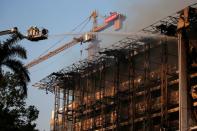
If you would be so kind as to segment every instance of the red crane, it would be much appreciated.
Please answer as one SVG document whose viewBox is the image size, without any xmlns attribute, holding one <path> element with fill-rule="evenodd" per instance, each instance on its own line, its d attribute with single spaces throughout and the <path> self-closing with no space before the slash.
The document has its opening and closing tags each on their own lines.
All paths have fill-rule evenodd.
<svg viewBox="0 0 197 131">
<path fill-rule="evenodd" d="M 121 28 L 121 22 L 123 17 L 124 16 L 116 12 L 110 13 L 110 16 L 106 17 L 103 24 L 99 25 L 98 26 L 97 21 L 98 13 L 95 11 L 94 10 L 90 16 L 90 20 L 92 17 L 93 21 L 93 27 L 91 31 L 82 35 L 81 36 L 77 38 L 73 38 L 73 40 L 67 43 L 66 43 L 58 48 L 41 57 L 38 58 L 25 65 L 28 68 L 30 68 L 44 61 L 69 48 L 81 42 L 82 43 L 90 42 L 91 41 L 95 40 L 96 36 L 94 33 L 94 32 L 98 32 L 103 30 L 107 28 L 110 24 L 113 24 L 115 28 L 115 30 L 117 30 Z"/>
</svg>

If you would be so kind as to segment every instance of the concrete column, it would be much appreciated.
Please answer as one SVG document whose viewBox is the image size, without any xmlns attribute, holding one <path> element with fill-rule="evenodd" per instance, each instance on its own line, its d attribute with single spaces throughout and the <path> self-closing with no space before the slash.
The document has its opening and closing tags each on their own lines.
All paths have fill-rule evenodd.
<svg viewBox="0 0 197 131">
<path fill-rule="evenodd" d="M 185 40 L 183 39 L 182 32 L 179 32 L 178 37 L 178 61 L 179 77 L 179 130 L 182 131 L 187 131 L 189 126 L 188 125 L 189 121 L 188 116 L 188 107 L 187 96 L 188 92 L 187 83 L 187 69 L 186 52 L 186 45 L 184 44 L 187 44 Z"/>
</svg>

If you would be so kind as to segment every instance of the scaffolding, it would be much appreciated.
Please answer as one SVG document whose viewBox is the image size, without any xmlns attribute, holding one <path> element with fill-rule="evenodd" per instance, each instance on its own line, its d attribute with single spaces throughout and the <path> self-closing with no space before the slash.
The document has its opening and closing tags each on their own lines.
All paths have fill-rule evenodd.
<svg viewBox="0 0 197 131">
<path fill-rule="evenodd" d="M 180 14 L 175 14 L 155 23 L 139 32 L 149 32 L 149 35 L 134 35 L 126 38 L 105 49 L 100 50 L 98 54 L 91 60 L 86 59 L 73 64 L 70 66 L 50 75 L 34 85 L 40 88 L 51 92 L 55 94 L 54 118 L 53 119 L 53 131 L 88 131 L 92 130 L 103 131 L 107 130 L 114 131 L 126 130 L 127 131 L 138 131 L 179 130 L 179 114 L 180 110 L 179 105 L 179 89 L 178 54 L 177 33 L 176 35 L 177 22 Z M 195 125 L 197 125 L 197 74 L 197 66 L 196 58 L 191 55 L 190 48 L 197 50 L 197 48 L 193 45 L 197 44 L 197 37 L 188 39 L 189 45 L 187 55 L 190 56 L 188 64 L 188 71 L 187 73 L 189 86 L 188 90 L 191 104 L 187 107 L 191 110 L 191 118 L 192 122 L 189 122 L 189 130 L 195 129 Z M 196 22 L 192 23 L 194 29 Z M 192 20 L 197 20 L 197 16 Z"/>
</svg>

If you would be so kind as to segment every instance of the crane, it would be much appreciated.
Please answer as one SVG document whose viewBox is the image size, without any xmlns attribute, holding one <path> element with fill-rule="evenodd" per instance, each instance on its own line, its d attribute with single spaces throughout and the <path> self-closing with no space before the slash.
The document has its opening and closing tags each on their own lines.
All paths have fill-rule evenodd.
<svg viewBox="0 0 197 131">
<path fill-rule="evenodd" d="M 2 31 L 0 31 L 0 36 L 9 34 L 13 34 L 18 32 L 18 28 L 16 27 L 14 27 L 14 28 Z"/>
<path fill-rule="evenodd" d="M 26 40 L 34 41 L 38 41 L 43 40 L 48 38 L 48 30 L 44 28 L 43 29 L 39 29 L 39 28 L 35 26 L 32 26 L 28 29 L 27 34 L 28 35 L 24 35 L 19 32 L 17 27 L 14 27 L 10 29 L 2 31 L 0 31 L 0 36 L 4 35 L 15 34 L 20 34 L 22 37 L 28 39 Z"/>
<path fill-rule="evenodd" d="M 98 25 L 97 20 L 98 15 L 97 11 L 93 11 L 91 15 L 90 16 L 93 20 L 93 27 L 91 31 L 80 36 L 76 38 L 73 38 L 73 40 L 69 42 L 64 44 L 58 48 L 52 51 L 47 54 L 36 59 L 25 65 L 25 67 L 30 68 L 44 61 L 69 48 L 79 43 L 84 43 L 88 42 L 93 41 L 96 39 L 96 35 L 93 33 L 98 32 L 99 32 L 105 29 L 112 24 L 113 25 L 114 25 L 115 30 L 117 30 L 121 28 L 121 21 L 123 20 L 124 16 L 116 12 L 112 12 L 106 19 L 105 17 L 104 23 L 100 25 Z"/>
</svg>

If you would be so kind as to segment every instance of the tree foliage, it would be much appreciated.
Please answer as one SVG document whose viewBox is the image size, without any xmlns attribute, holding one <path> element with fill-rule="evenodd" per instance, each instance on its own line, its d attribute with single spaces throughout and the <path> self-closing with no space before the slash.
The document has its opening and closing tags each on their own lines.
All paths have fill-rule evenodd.
<svg viewBox="0 0 197 131">
<path fill-rule="evenodd" d="M 1 82 L 4 76 L 3 67 L 6 67 L 12 71 L 17 77 L 19 81 L 18 82 L 18 83 L 23 89 L 24 94 L 27 95 L 27 84 L 30 80 L 29 75 L 29 73 L 26 67 L 24 67 L 22 62 L 18 59 L 25 59 L 27 58 L 26 51 L 23 47 L 17 44 L 17 42 L 21 40 L 23 37 L 19 34 L 13 34 L 12 36 L 2 43 L 0 41 L 0 78 Z"/>
<path fill-rule="evenodd" d="M 24 67 L 22 63 L 19 59 L 26 59 L 26 51 L 22 46 L 18 45 L 17 44 L 18 41 L 22 39 L 22 37 L 18 34 L 14 34 L 8 39 L 2 43 L 0 43 L 0 131 L 36 131 L 35 126 L 36 128 L 36 124 L 34 122 L 38 117 L 39 111 L 34 107 L 36 106 L 28 106 L 27 108 L 25 100 L 27 95 L 27 85 L 30 80 L 28 70 Z"/>
</svg>

